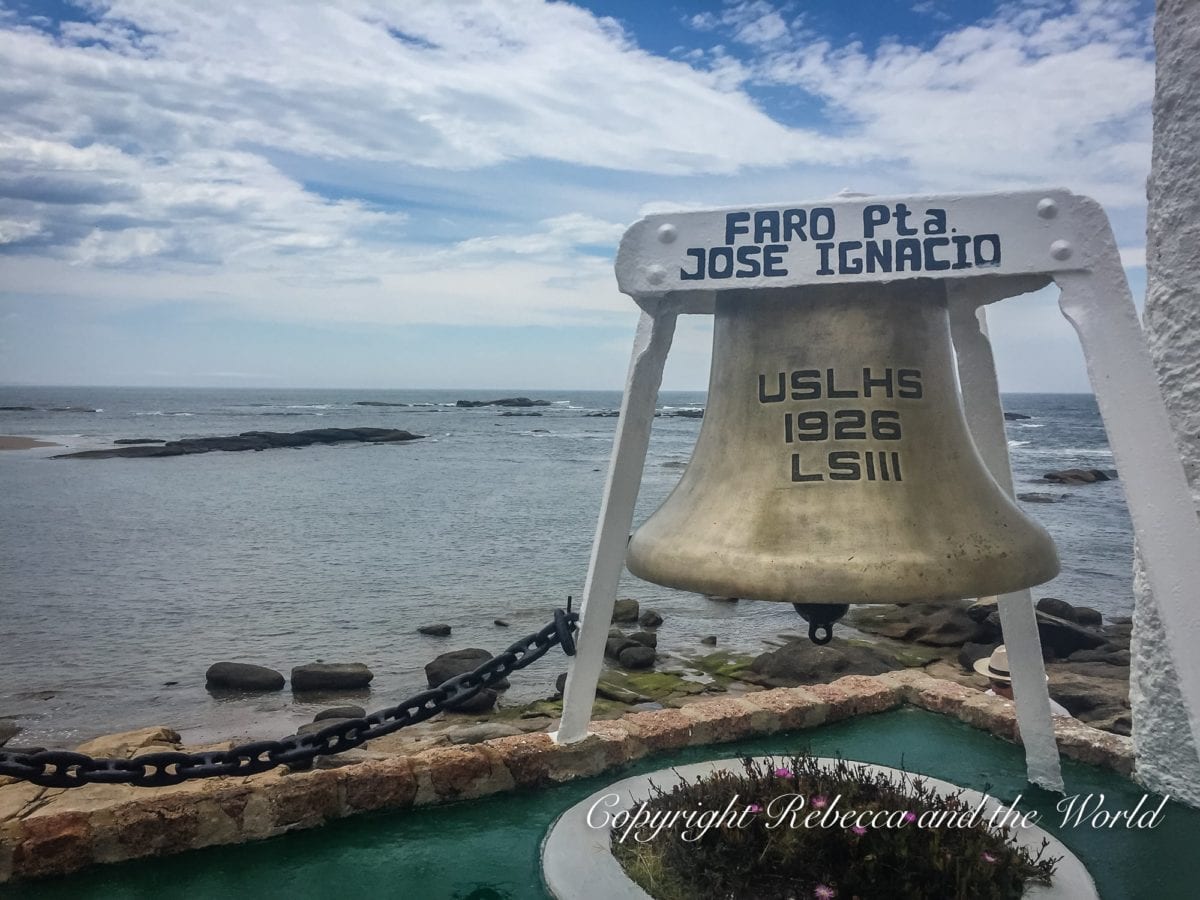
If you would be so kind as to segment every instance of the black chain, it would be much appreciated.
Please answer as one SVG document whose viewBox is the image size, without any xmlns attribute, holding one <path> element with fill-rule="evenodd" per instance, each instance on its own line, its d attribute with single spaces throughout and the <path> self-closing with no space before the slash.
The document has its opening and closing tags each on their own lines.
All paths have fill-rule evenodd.
<svg viewBox="0 0 1200 900">
<path fill-rule="evenodd" d="M 340 721 L 311 734 L 247 743 L 228 750 L 191 753 L 170 751 L 145 754 L 130 759 L 96 758 L 70 751 L 52 750 L 0 753 L 0 774 L 48 787 L 67 788 L 93 783 L 118 784 L 152 787 L 174 785 L 190 779 L 229 775 L 246 777 L 284 764 L 294 769 L 308 769 L 316 757 L 339 753 L 432 717 L 445 710 L 452 709 L 516 671 L 530 665 L 558 644 L 569 657 L 575 654 L 574 630 L 579 614 L 571 612 L 569 602 L 566 610 L 556 609 L 553 621 L 473 670 L 454 677 L 429 690 L 417 694 L 396 705 L 363 717 Z"/>
</svg>

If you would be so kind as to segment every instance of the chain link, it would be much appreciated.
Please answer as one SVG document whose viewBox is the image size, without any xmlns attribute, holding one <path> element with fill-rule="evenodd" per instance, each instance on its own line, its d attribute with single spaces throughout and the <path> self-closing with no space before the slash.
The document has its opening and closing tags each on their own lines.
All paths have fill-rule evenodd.
<svg viewBox="0 0 1200 900">
<path fill-rule="evenodd" d="M 188 752 L 172 751 L 145 754 L 129 759 L 97 758 L 66 750 L 41 750 L 33 752 L 0 752 L 0 774 L 47 787 L 66 788 L 96 783 L 157 787 L 177 784 L 187 780 L 227 775 L 244 777 L 284 765 L 297 769 L 309 768 L 316 757 L 340 753 L 455 708 L 520 669 L 535 662 L 558 644 L 569 657 L 575 654 L 574 630 L 579 617 L 568 608 L 556 610 L 552 621 L 536 633 L 527 636 L 473 670 L 454 677 L 433 688 L 414 695 L 393 706 L 362 717 L 337 722 L 311 734 L 242 744 L 225 751 Z"/>
</svg>

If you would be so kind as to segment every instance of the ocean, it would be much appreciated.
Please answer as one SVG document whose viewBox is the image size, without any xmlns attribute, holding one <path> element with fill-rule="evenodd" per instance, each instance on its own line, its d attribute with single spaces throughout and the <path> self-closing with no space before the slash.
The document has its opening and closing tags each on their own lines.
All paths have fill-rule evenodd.
<svg viewBox="0 0 1200 900">
<path fill-rule="evenodd" d="M 25 730 L 15 743 L 66 746 L 106 732 L 166 723 L 191 741 L 281 736 L 329 703 L 294 702 L 290 693 L 229 699 L 205 691 L 204 670 L 219 659 L 252 662 L 283 670 L 316 660 L 365 662 L 376 674 L 365 707 L 380 708 L 424 687 L 423 665 L 439 653 L 467 646 L 498 650 L 548 621 L 554 608 L 582 592 L 616 419 L 594 415 L 620 407 L 619 391 L 305 390 L 0 387 L 0 407 L 34 407 L 0 412 L 0 434 L 39 437 L 79 451 L 107 446 L 116 438 L 178 438 L 342 426 L 400 427 L 429 437 L 405 444 L 320 446 L 154 459 L 50 460 L 62 447 L 0 452 L 0 717 L 13 717 Z M 1017 491 L 1068 495 L 1062 502 L 1021 504 L 1052 533 L 1062 558 L 1062 575 L 1034 591 L 1117 615 L 1132 611 L 1131 529 L 1119 481 L 1064 488 L 1041 480 L 1043 471 L 1073 467 L 1112 469 L 1112 454 L 1092 395 L 1008 394 L 1005 409 L 1031 417 L 1007 425 Z M 697 652 L 701 636 L 717 633 L 724 648 L 761 652 L 764 641 L 803 624 L 786 603 L 719 603 L 626 577 L 620 592 L 662 612 L 661 652 Z M 647 517 L 676 484 L 702 423 L 672 412 L 704 407 L 704 392 L 667 392 L 661 394 L 635 521 Z M 556 652 L 515 676 L 505 703 L 546 696 L 566 660 Z M 510 395 L 550 400 L 539 416 L 505 416 L 500 408 L 457 409 L 456 400 L 487 400 Z M 419 636 L 418 625 L 451 624 L 451 638 Z"/>
</svg>

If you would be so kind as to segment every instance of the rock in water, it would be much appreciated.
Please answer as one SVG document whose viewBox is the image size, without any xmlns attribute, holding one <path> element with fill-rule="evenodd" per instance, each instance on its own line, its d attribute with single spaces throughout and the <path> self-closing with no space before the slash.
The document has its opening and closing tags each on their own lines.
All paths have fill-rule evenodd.
<svg viewBox="0 0 1200 900">
<path fill-rule="evenodd" d="M 373 678 L 373 673 L 364 663 L 313 663 L 292 668 L 291 674 L 292 691 L 344 690 L 367 687 Z"/>
<path fill-rule="evenodd" d="M 700 642 L 704 645 L 711 646 L 715 646 L 717 643 L 717 636 L 713 635 L 709 635 L 702 638 Z"/>
<path fill-rule="evenodd" d="M 433 636 L 449 636 L 451 633 L 451 626 L 444 624 L 436 624 L 432 625 L 427 625 L 418 627 L 417 631 L 422 634 Z"/>
<path fill-rule="evenodd" d="M 628 669 L 647 669 L 653 666 L 656 658 L 656 654 L 653 648 L 637 644 L 622 649 L 618 657 L 619 664 Z"/>
<path fill-rule="evenodd" d="M 1073 622 L 1076 620 L 1074 607 L 1069 603 L 1060 599 L 1049 597 L 1038 599 L 1036 606 L 1037 610 L 1062 619 Z"/>
<path fill-rule="evenodd" d="M 1024 414 L 1013 412 L 1004 412 L 1004 419 L 1008 421 L 1012 421 L 1027 420 L 1031 418 L 1031 416 Z"/>
<path fill-rule="evenodd" d="M 505 620 L 497 618 L 498 619 L 494 619 L 494 624 L 499 627 L 509 627 L 509 623 Z"/>
<path fill-rule="evenodd" d="M 853 608 L 846 621 L 859 630 L 899 640 L 912 641 L 932 646 L 959 646 L 965 643 L 983 641 L 986 635 L 986 628 L 976 621 L 969 612 L 970 604 L 935 605 L 912 604 L 900 606 L 865 606 Z"/>
<path fill-rule="evenodd" d="M 253 431 L 233 436 L 195 438 L 169 442 L 159 445 L 126 446 L 56 455 L 54 459 L 150 458 L 196 454 L 217 451 L 256 451 L 285 447 L 303 447 L 315 444 L 332 444 L 349 442 L 388 443 L 416 440 L 425 437 L 404 430 L 360 427 L 313 429 L 292 433 Z"/>
<path fill-rule="evenodd" d="M 628 622 L 632 623 L 637 622 L 640 614 L 640 606 L 638 601 L 634 599 L 623 598 L 616 600 L 614 607 L 612 618 L 612 622 Z"/>
<path fill-rule="evenodd" d="M 451 678 L 473 670 L 492 658 L 492 654 L 488 650 L 477 648 L 466 648 L 445 653 L 438 656 L 424 667 L 429 688 L 436 687 Z M 508 679 L 503 679 L 494 686 L 501 689 L 509 687 Z"/>
<path fill-rule="evenodd" d="M 2 747 L 13 737 L 20 733 L 21 727 L 10 721 L 0 720 L 0 747 Z"/>
<path fill-rule="evenodd" d="M 273 691 L 283 689 L 286 678 L 280 673 L 267 667 L 252 664 L 232 662 L 218 662 L 209 667 L 206 673 L 206 686 L 210 688 L 255 691 Z"/>
<path fill-rule="evenodd" d="M 319 722 L 331 719 L 347 719 L 362 718 L 366 716 L 366 710 L 362 707 L 355 705 L 346 705 L 323 710 L 317 713 L 314 717 L 314 722 Z"/>
<path fill-rule="evenodd" d="M 853 674 L 876 675 L 902 667 L 900 663 L 880 648 L 850 644 L 842 639 L 836 637 L 829 645 L 819 646 L 806 639 L 794 641 L 777 650 L 762 654 L 751 663 L 749 673 L 742 676 L 745 680 L 771 687 L 787 687 L 832 681 L 841 676 Z"/>
<path fill-rule="evenodd" d="M 1043 478 L 1048 481 L 1063 484 L 1085 484 L 1111 480 L 1109 475 L 1105 471 L 1097 469 L 1086 469 L 1072 468 L 1072 469 L 1052 471 L 1044 474 Z"/>
<path fill-rule="evenodd" d="M 296 734 L 300 736 L 316 733 L 328 727 L 340 724 L 350 719 L 345 718 L 327 718 L 329 719 L 315 720 L 314 722 L 303 725 L 297 730 Z"/>
<path fill-rule="evenodd" d="M 647 610 L 639 617 L 638 621 L 641 626 L 645 628 L 650 627 L 659 627 L 663 622 L 663 618 L 656 610 Z"/>
<path fill-rule="evenodd" d="M 645 631 L 640 631 L 629 634 L 629 639 L 637 643 L 647 647 L 653 648 L 657 648 L 657 634 Z"/>
</svg>

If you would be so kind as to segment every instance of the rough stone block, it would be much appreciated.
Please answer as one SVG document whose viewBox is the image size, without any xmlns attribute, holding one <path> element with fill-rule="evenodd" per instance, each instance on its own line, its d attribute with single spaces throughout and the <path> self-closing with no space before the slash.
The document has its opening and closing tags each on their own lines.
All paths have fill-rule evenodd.
<svg viewBox="0 0 1200 900">
<path fill-rule="evenodd" d="M 344 784 L 345 806 L 349 813 L 409 807 L 413 804 L 417 790 L 417 781 L 410 762 L 405 756 L 386 760 L 373 760 L 355 766 L 352 771 L 347 772 Z"/>
<path fill-rule="evenodd" d="M 828 713 L 828 703 L 806 688 L 782 688 L 748 694 L 741 699 L 746 703 L 764 710 L 778 721 L 779 730 L 791 730 L 809 728 L 819 725 L 825 721 Z M 768 730 L 762 733 L 772 733 Z"/>
<path fill-rule="evenodd" d="M 417 783 L 414 805 L 419 805 L 485 796 L 513 788 L 514 779 L 498 754 L 484 745 L 471 745 L 452 748 L 435 748 L 415 755 L 411 760 Z"/>
<path fill-rule="evenodd" d="M 666 709 L 661 710 L 640 712 L 627 715 L 623 718 L 638 730 L 642 741 L 649 749 L 656 752 L 689 746 L 693 722 L 679 710 Z"/>
<path fill-rule="evenodd" d="M 12 857 L 12 875 L 18 878 L 29 878 L 53 874 L 65 874 L 79 870 L 92 862 L 92 834 L 87 815 L 80 813 L 63 813 L 57 815 L 36 817 L 22 821 L 17 844 Z"/>
<path fill-rule="evenodd" d="M 903 701 L 903 688 L 878 682 L 874 676 L 851 675 L 839 679 L 829 684 L 808 686 L 808 690 L 829 705 L 826 721 L 835 721 L 856 715 L 879 712 L 896 707 Z"/>
</svg>

